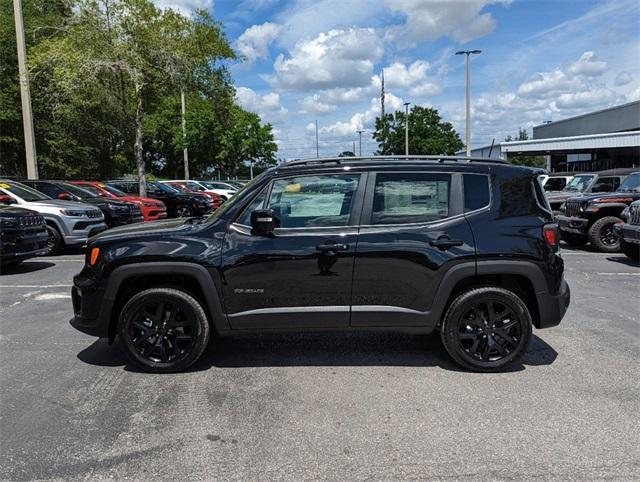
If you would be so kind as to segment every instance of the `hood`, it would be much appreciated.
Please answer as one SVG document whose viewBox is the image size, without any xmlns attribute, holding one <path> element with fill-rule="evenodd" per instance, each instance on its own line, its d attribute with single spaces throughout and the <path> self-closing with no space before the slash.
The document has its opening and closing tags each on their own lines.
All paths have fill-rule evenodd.
<svg viewBox="0 0 640 482">
<path fill-rule="evenodd" d="M 595 193 L 586 195 L 578 196 L 574 196 L 584 202 L 590 202 L 596 200 L 596 199 L 611 200 L 610 202 L 632 202 L 628 200 L 633 200 L 640 199 L 640 193 L 636 192 L 612 192 L 610 193 Z"/>
<path fill-rule="evenodd" d="M 116 241 L 123 239 L 129 239 L 147 236 L 184 235 L 201 228 L 199 224 L 184 218 L 173 219 L 133 224 L 112 228 L 99 234 L 92 238 L 92 242 L 96 243 Z"/>
<path fill-rule="evenodd" d="M 39 213 L 35 211 L 10 205 L 8 206 L 0 206 L 0 217 L 11 217 L 29 215 L 38 215 Z"/>
<path fill-rule="evenodd" d="M 164 203 L 158 199 L 146 198 L 142 198 L 138 196 L 125 196 L 118 198 L 122 201 L 130 202 L 135 204 L 142 205 L 143 203 L 152 204 L 155 206 L 164 207 Z"/>
<path fill-rule="evenodd" d="M 90 204 L 83 202 L 70 201 L 53 199 L 49 199 L 47 200 L 29 202 L 24 205 L 28 208 L 32 208 L 36 210 L 39 207 L 49 208 L 53 207 L 62 209 L 79 210 L 77 209 L 92 210 L 96 210 L 96 207 Z"/>
<path fill-rule="evenodd" d="M 106 206 L 107 204 L 111 204 L 120 207 L 127 207 L 131 204 L 129 202 L 122 200 L 118 200 L 109 198 L 101 197 L 97 197 L 93 198 L 89 198 L 82 201 L 96 206 Z"/>
</svg>

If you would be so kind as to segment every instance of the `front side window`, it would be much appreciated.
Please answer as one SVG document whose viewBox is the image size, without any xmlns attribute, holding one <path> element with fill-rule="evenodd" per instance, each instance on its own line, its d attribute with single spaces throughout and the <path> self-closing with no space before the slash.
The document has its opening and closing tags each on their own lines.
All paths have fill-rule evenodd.
<svg viewBox="0 0 640 482">
<path fill-rule="evenodd" d="M 348 225 L 355 194 L 360 178 L 359 174 L 351 175 L 315 175 L 281 179 L 274 181 L 267 208 L 272 209 L 279 220 L 281 228 L 325 227 L 342 226 Z"/>
<path fill-rule="evenodd" d="M 633 173 L 626 178 L 619 187 L 618 191 L 623 192 L 640 192 L 640 173 Z"/>
<path fill-rule="evenodd" d="M 446 174 L 422 173 L 378 173 L 376 177 L 372 214 L 372 224 L 403 224 L 435 221 L 449 216 L 450 175 Z"/>
<path fill-rule="evenodd" d="M 558 177 L 554 178 L 549 178 L 544 185 L 544 191 L 560 191 L 564 189 L 566 185 L 566 178 L 562 177 Z"/>
<path fill-rule="evenodd" d="M 574 192 L 582 192 L 588 188 L 592 181 L 594 177 L 593 175 L 578 175 L 573 178 L 566 186 L 564 190 Z"/>
</svg>

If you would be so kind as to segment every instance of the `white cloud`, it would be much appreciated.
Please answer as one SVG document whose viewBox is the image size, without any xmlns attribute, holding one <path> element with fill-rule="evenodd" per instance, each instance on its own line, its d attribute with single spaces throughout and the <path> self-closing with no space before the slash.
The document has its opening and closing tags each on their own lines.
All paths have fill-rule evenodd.
<svg viewBox="0 0 640 482">
<path fill-rule="evenodd" d="M 561 69 L 556 69 L 551 72 L 537 73 L 530 79 L 521 84 L 518 89 L 518 95 L 543 98 L 557 95 L 564 92 L 570 92 L 579 88 L 582 82 L 578 79 L 568 77 Z"/>
<path fill-rule="evenodd" d="M 568 67 L 568 73 L 575 75 L 583 75 L 591 77 L 600 75 L 606 71 L 607 63 L 598 59 L 596 53 L 592 51 L 587 51 L 582 54 L 578 61 Z"/>
<path fill-rule="evenodd" d="M 281 54 L 276 58 L 274 65 L 276 76 L 270 79 L 273 84 L 283 89 L 298 90 L 320 89 L 361 87 L 369 84 L 375 64 L 381 59 L 384 49 L 381 40 L 372 28 L 353 28 L 345 30 L 334 30 L 319 34 L 315 39 L 298 41 L 288 58 Z"/>
<path fill-rule="evenodd" d="M 398 62 L 395 62 L 384 69 L 385 79 L 385 84 L 390 87 L 407 87 L 412 86 L 426 78 L 430 66 L 428 62 L 421 60 L 417 60 L 408 66 Z"/>
<path fill-rule="evenodd" d="M 195 11 L 199 9 L 209 10 L 213 8 L 214 0 L 152 0 L 157 7 L 163 9 L 170 8 L 188 16 Z"/>
<path fill-rule="evenodd" d="M 251 63 L 260 58 L 267 58 L 269 54 L 269 45 L 275 40 L 282 29 L 282 26 L 271 22 L 267 22 L 260 25 L 254 25 L 245 30 L 240 36 L 236 42 L 236 50 L 242 55 Z"/>
<path fill-rule="evenodd" d="M 561 94 L 554 104 L 557 108 L 569 109 L 586 108 L 590 108 L 609 104 L 616 99 L 616 94 L 609 89 L 602 87 L 580 92 Z"/>
<path fill-rule="evenodd" d="M 262 119 L 272 122 L 280 118 L 284 115 L 288 113 L 288 109 L 281 105 L 279 93 L 272 92 L 265 94 L 259 94 L 247 87 L 236 87 L 236 97 L 240 105 L 246 110 L 258 113 Z"/>
<path fill-rule="evenodd" d="M 509 1 L 493 0 L 467 0 L 463 2 L 446 0 L 386 0 L 387 5 L 395 13 L 399 13 L 405 16 L 405 23 L 390 28 L 388 32 L 388 39 L 395 41 L 402 41 L 413 46 L 417 41 L 434 40 L 443 36 L 447 36 L 459 42 L 464 43 L 487 34 L 495 28 L 496 21 L 490 13 L 481 13 L 487 5 L 498 3 L 510 3 Z"/>
<path fill-rule="evenodd" d="M 621 71 L 616 77 L 614 83 L 615 86 L 621 86 L 626 85 L 632 82 L 632 77 L 630 73 L 626 71 Z"/>
<path fill-rule="evenodd" d="M 326 114 L 333 112 L 337 110 L 337 106 L 336 105 L 323 102 L 318 94 L 314 94 L 313 96 L 308 96 L 300 100 L 299 104 L 301 108 L 301 113 L 308 113 L 321 115 Z"/>
</svg>

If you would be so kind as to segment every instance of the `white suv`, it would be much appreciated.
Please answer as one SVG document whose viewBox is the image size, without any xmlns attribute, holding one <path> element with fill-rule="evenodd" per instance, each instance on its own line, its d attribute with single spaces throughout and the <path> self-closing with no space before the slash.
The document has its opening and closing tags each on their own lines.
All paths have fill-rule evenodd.
<svg viewBox="0 0 640 482">
<path fill-rule="evenodd" d="M 66 247 L 85 245 L 89 237 L 108 228 L 101 210 L 91 205 L 79 202 L 53 199 L 33 189 L 18 182 L 9 180 L 0 180 L 0 202 L 6 204 L 12 204 L 37 211 L 45 218 L 49 235 L 47 250 L 44 254 L 54 254 Z"/>
</svg>

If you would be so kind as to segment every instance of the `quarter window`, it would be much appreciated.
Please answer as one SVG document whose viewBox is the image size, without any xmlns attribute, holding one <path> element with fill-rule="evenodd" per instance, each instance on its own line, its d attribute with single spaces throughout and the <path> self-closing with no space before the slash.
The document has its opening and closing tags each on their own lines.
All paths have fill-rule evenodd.
<svg viewBox="0 0 640 482">
<path fill-rule="evenodd" d="M 435 221 L 449 216 L 450 175 L 442 174 L 410 173 L 377 173 L 376 178 L 372 214 L 372 224 L 402 224 Z"/>
<path fill-rule="evenodd" d="M 352 175 L 329 175 L 305 176 L 275 180 L 273 186 L 267 208 L 272 209 L 279 220 L 281 228 L 319 227 L 344 226 L 348 225 L 355 194 L 360 178 L 359 174 Z"/>
<path fill-rule="evenodd" d="M 464 186 L 464 206 L 465 212 L 473 211 L 484 207 L 489 204 L 489 195 L 488 176 L 482 175 L 464 174 L 463 178 Z"/>
</svg>

